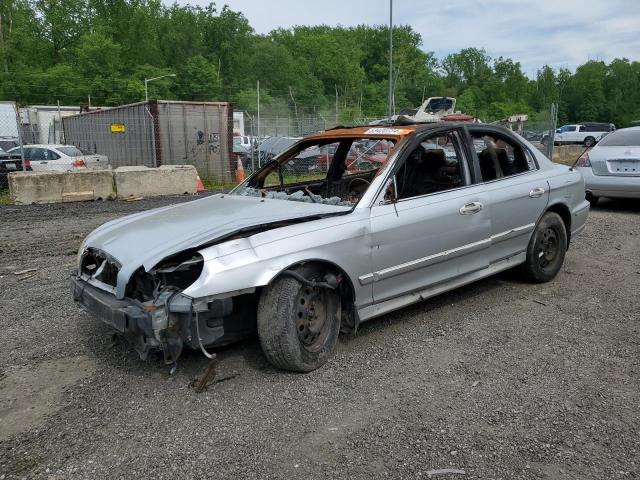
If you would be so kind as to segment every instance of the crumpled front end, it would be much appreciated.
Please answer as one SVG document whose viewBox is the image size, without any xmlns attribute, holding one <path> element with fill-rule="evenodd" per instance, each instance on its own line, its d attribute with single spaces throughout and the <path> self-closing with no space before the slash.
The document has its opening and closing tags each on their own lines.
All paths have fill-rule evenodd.
<svg viewBox="0 0 640 480">
<path fill-rule="evenodd" d="M 125 298 L 116 299 L 115 292 L 120 265 L 116 259 L 101 251 L 89 248 L 80 255 L 78 272 L 71 279 L 73 297 L 83 308 L 108 325 L 131 344 L 144 360 L 152 350 L 161 351 L 167 364 L 174 364 L 185 346 L 194 349 L 224 345 L 250 334 L 255 328 L 255 296 L 252 291 L 234 292 L 213 297 L 191 298 L 181 292 L 200 276 L 203 266 L 203 258 L 196 251 L 187 251 L 165 260 L 148 272 L 141 266 L 131 277 L 127 285 Z"/>
</svg>

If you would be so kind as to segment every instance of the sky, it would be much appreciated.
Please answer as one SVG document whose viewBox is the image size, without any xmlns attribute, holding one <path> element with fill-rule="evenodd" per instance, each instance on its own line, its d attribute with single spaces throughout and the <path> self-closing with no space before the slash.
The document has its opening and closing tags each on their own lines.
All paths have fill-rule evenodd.
<svg viewBox="0 0 640 480">
<path fill-rule="evenodd" d="M 423 50 L 434 51 L 439 58 L 467 47 L 484 48 L 492 58 L 504 56 L 520 62 L 525 73 L 532 79 L 540 67 L 547 64 L 555 68 L 565 67 L 574 70 L 579 65 L 591 59 L 609 61 L 618 56 L 640 61 L 640 0 L 394 0 L 394 24 L 408 24 L 423 36 Z M 387 24 L 389 20 L 389 0 L 228 0 L 215 2 L 220 7 L 226 3 L 234 10 L 243 12 L 257 33 L 266 33 L 278 27 L 289 28 L 296 25 L 341 25 L 346 26 Z M 206 5 L 211 0 L 177 0 L 179 4 Z"/>
</svg>

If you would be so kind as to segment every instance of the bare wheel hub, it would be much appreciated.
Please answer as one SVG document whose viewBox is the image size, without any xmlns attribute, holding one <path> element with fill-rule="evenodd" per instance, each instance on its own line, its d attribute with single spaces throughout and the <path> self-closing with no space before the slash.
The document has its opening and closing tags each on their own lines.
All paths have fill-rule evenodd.
<svg viewBox="0 0 640 480">
<path fill-rule="evenodd" d="M 542 233 L 538 247 L 539 267 L 546 268 L 555 259 L 558 252 L 559 245 L 557 231 L 552 228 L 546 228 Z"/>
<path fill-rule="evenodd" d="M 301 342 L 307 349 L 312 351 L 321 348 L 328 331 L 328 326 L 326 304 L 326 292 L 324 288 L 307 286 L 302 285 L 296 299 L 296 311 L 295 316 L 297 334 Z"/>
</svg>

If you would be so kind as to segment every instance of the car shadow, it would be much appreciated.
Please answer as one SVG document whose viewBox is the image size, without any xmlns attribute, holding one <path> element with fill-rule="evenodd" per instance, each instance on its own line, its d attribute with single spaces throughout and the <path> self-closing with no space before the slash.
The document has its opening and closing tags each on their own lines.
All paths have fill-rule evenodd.
<svg viewBox="0 0 640 480">
<path fill-rule="evenodd" d="M 452 306 L 452 304 L 470 301 L 485 296 L 488 292 L 502 288 L 507 284 L 527 283 L 520 278 L 519 274 L 516 270 L 510 269 L 455 289 L 415 303 L 364 322 L 359 328 L 356 336 L 342 336 L 342 342 L 346 344 L 359 337 L 371 335 L 383 330 L 405 322 L 419 315 L 429 312 L 434 314 L 432 318 L 434 329 L 439 329 L 443 326 L 440 322 L 436 313 Z M 447 328 L 456 327 L 456 325 L 447 320 Z"/>
<path fill-rule="evenodd" d="M 395 326 L 408 322 L 428 312 L 432 312 L 430 319 L 434 332 L 457 327 L 457 322 L 436 314 L 450 307 L 456 303 L 477 301 L 490 292 L 511 285 L 527 283 L 520 279 L 518 272 L 511 269 L 391 312 L 362 323 L 359 328 L 356 335 L 340 335 L 339 344 L 347 348 L 367 348 L 357 343 L 381 333 L 393 334 Z M 90 350 L 103 361 L 105 366 L 126 372 L 131 375 L 142 376 L 153 374 L 168 378 L 170 367 L 164 364 L 162 356 L 159 352 L 152 352 L 146 360 L 142 361 L 132 347 L 122 339 L 115 340 L 110 344 L 110 329 L 98 322 L 90 322 L 90 331 L 86 333 Z M 226 381 L 250 372 L 268 376 L 275 375 L 297 375 L 296 373 L 280 370 L 270 364 L 262 352 L 257 334 L 255 334 L 225 346 L 207 349 L 211 353 L 216 354 L 218 364 L 215 382 Z M 190 382 L 203 373 L 209 362 L 201 351 L 184 348 L 178 362 L 177 376 Z"/>
<path fill-rule="evenodd" d="M 617 199 L 601 198 L 596 205 L 591 207 L 591 211 L 615 212 L 618 213 L 640 213 L 640 199 Z"/>
</svg>

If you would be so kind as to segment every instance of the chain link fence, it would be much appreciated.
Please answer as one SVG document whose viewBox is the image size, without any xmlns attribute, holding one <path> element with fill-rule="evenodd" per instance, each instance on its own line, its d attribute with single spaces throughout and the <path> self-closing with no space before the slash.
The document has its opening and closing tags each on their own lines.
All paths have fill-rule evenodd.
<svg viewBox="0 0 640 480">
<path fill-rule="evenodd" d="M 73 171 L 131 166 L 194 165 L 207 186 L 218 189 L 228 189 L 285 150 L 304 136 L 338 126 L 339 122 L 333 115 L 329 118 L 322 115 L 260 115 L 254 111 L 234 112 L 231 103 L 213 102 L 150 101 L 116 107 L 80 112 L 69 107 L 50 107 L 48 116 L 19 108 L 12 102 L 0 102 L 0 189 L 6 189 L 8 172 L 17 171 Z M 556 128 L 556 115 L 552 109 L 516 126 L 509 125 L 547 155 L 558 161 L 568 162 L 566 152 L 576 150 L 555 146 L 549 140 Z M 327 145 L 301 154 L 285 173 L 305 178 L 326 172 L 336 146 Z M 362 169 L 384 160 L 388 145 L 355 144 L 348 155 L 351 168 Z M 368 125 L 380 119 L 364 117 L 351 120 L 349 125 Z"/>
</svg>

